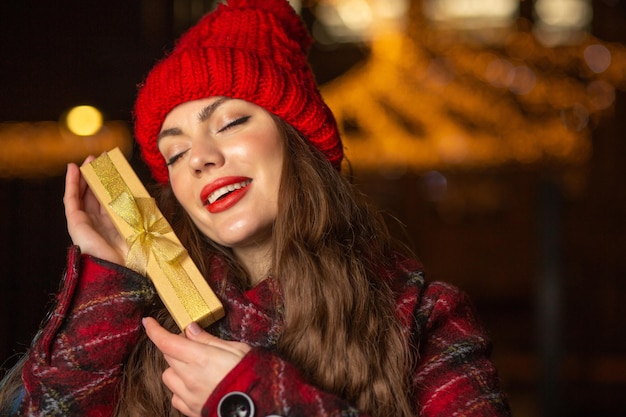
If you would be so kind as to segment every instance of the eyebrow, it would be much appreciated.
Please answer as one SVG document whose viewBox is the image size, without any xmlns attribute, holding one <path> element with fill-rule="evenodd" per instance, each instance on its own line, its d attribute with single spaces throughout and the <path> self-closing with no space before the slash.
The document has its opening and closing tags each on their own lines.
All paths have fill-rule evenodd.
<svg viewBox="0 0 626 417">
<path fill-rule="evenodd" d="M 209 119 L 214 112 L 223 104 L 231 98 L 225 97 L 220 97 L 219 99 L 213 102 L 202 109 L 198 114 L 198 119 L 200 123 L 204 122 Z M 175 127 L 173 128 L 167 129 L 160 132 L 157 137 L 157 143 L 163 138 L 167 136 L 175 136 L 183 134 L 180 128 Z"/>
<path fill-rule="evenodd" d="M 219 99 L 208 105 L 201 110 L 198 114 L 198 121 L 203 122 L 210 118 L 213 113 L 224 103 L 228 100 L 231 100 L 227 97 L 220 97 Z"/>
<path fill-rule="evenodd" d="M 174 136 L 181 135 L 182 131 L 178 128 L 170 128 L 172 129 L 167 129 L 160 132 L 157 137 L 157 144 L 158 144 L 160 140 L 167 136 Z"/>
</svg>

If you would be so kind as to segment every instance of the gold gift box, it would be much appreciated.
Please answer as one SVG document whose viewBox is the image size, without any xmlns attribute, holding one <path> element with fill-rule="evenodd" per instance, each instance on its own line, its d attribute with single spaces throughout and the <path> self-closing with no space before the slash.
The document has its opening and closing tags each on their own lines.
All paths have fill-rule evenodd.
<svg viewBox="0 0 626 417">
<path fill-rule="evenodd" d="M 129 244 L 129 252 L 125 266 L 150 277 L 160 297 L 179 327 L 183 331 L 193 320 L 204 328 L 224 316 L 223 306 L 209 286 L 147 191 L 120 150 L 115 148 L 80 168 L 83 176 L 101 204 L 105 208 L 119 232 Z"/>
</svg>

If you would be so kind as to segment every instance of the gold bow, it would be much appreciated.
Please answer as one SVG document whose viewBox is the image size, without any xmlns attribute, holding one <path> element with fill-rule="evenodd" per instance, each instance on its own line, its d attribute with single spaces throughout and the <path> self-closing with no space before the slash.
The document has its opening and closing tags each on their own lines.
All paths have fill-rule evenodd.
<svg viewBox="0 0 626 417">
<path fill-rule="evenodd" d="M 165 219 L 160 216 L 153 198 L 135 198 L 124 191 L 108 205 L 135 231 L 126 238 L 129 248 L 126 263 L 128 267 L 142 274 L 146 274 L 146 270 L 149 259 L 150 252 L 152 252 L 157 260 L 171 264 L 177 260 L 186 253 L 185 249 L 180 245 L 166 237 L 165 234 L 173 231 Z"/>
</svg>

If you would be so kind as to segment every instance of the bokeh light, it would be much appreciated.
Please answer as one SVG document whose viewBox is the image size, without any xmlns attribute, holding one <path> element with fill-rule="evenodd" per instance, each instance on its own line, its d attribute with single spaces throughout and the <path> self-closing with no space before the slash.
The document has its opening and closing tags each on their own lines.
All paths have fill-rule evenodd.
<svg viewBox="0 0 626 417">
<path fill-rule="evenodd" d="M 84 105 L 73 107 L 66 115 L 65 120 L 66 125 L 70 132 L 80 136 L 90 136 L 99 131 L 102 126 L 103 122 L 102 114 L 99 110 L 92 106 Z"/>
</svg>

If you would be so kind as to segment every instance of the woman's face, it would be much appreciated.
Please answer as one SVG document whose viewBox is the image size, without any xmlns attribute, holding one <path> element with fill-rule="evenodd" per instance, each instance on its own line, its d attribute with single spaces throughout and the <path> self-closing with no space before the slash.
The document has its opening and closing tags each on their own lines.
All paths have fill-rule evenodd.
<svg viewBox="0 0 626 417">
<path fill-rule="evenodd" d="M 271 230 L 277 215 L 277 204 L 283 160 L 283 140 L 270 114 L 262 108 L 246 101 L 219 97 L 213 97 L 184 103 L 174 108 L 165 118 L 158 140 L 159 149 L 168 164 L 171 187 L 178 200 L 202 233 L 219 244 L 233 248 L 236 255 L 251 250 L 267 249 L 271 236 Z"/>
</svg>

